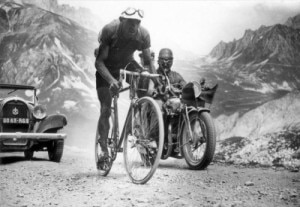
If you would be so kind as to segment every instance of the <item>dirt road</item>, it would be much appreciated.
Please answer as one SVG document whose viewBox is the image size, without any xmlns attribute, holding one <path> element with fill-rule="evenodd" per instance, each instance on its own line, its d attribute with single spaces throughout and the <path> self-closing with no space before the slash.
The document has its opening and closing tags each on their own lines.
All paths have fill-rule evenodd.
<svg viewBox="0 0 300 207">
<path fill-rule="evenodd" d="M 0 206 L 11 206 L 130 206 L 216 206 L 220 207 L 235 206 L 300 206 L 300 172 L 292 172 L 279 168 L 251 168 L 215 163 L 209 166 L 207 170 L 201 171 L 194 171 L 188 170 L 184 160 L 169 159 L 162 162 L 152 179 L 146 185 L 136 185 L 131 183 L 125 172 L 122 154 L 118 154 L 118 157 L 109 175 L 105 177 L 98 176 L 95 168 L 93 154 L 72 149 L 66 147 L 61 164 L 48 161 L 47 153 L 36 153 L 32 161 L 24 161 L 23 154 L 9 153 L 1 154 L 0 177 Z"/>
</svg>

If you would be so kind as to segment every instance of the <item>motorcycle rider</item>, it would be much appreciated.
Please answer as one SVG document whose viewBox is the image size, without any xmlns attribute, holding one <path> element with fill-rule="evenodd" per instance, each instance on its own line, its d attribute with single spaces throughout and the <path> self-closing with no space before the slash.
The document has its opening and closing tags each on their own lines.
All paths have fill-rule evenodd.
<svg viewBox="0 0 300 207">
<path fill-rule="evenodd" d="M 177 91 L 182 89 L 186 83 L 186 82 L 180 74 L 176 72 L 171 70 L 171 68 L 173 64 L 173 53 L 171 49 L 167 48 L 164 48 L 159 51 L 158 62 L 159 68 L 158 66 L 157 73 L 159 74 L 167 76 L 170 82 L 171 87 L 174 92 L 176 93 Z M 164 82 L 168 80 L 161 80 L 164 84 L 162 85 L 166 85 L 166 82 Z"/>
<path fill-rule="evenodd" d="M 147 30 L 139 24 L 144 16 L 144 12 L 141 10 L 133 8 L 129 8 L 121 13 L 119 19 L 115 20 L 104 26 L 99 36 L 98 40 L 100 44 L 98 49 L 95 50 L 96 62 L 95 61 L 96 73 L 96 85 L 98 97 L 101 107 L 101 111 L 98 123 L 98 129 L 100 136 L 99 142 L 101 147 L 101 152 L 98 164 L 103 163 L 108 157 L 107 141 L 109 129 L 109 119 L 111 112 L 112 95 L 116 93 L 120 87 L 120 84 L 118 80 L 120 75 L 120 70 L 128 65 L 128 63 L 133 63 L 126 68 L 132 71 L 138 69 L 138 63 L 133 61 L 133 53 L 137 50 L 142 51 L 144 57 L 145 63 L 149 65 L 150 72 L 156 73 L 154 65 L 151 61 L 150 50 L 150 36 Z"/>
</svg>

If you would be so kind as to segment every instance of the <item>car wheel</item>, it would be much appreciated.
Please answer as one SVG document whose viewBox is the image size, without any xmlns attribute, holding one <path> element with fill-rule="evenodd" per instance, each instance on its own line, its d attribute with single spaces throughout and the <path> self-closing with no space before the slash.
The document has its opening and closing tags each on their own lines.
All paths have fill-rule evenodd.
<svg viewBox="0 0 300 207">
<path fill-rule="evenodd" d="M 31 160 L 33 157 L 34 151 L 30 149 L 24 151 L 24 155 L 26 160 Z"/>
<path fill-rule="evenodd" d="M 56 141 L 51 141 L 51 142 L 48 146 L 48 151 L 49 159 L 52 161 L 56 162 L 60 162 L 61 158 L 62 158 L 64 145 L 64 140 L 54 140 Z"/>
</svg>

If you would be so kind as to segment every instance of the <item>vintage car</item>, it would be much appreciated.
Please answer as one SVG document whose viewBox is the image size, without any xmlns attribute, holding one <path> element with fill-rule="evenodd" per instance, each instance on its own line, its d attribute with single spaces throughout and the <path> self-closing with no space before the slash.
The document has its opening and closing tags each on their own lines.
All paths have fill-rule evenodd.
<svg viewBox="0 0 300 207">
<path fill-rule="evenodd" d="M 0 152 L 24 152 L 25 158 L 28 159 L 32 159 L 34 151 L 48 151 L 49 158 L 51 161 L 60 162 L 63 153 L 64 141 L 67 137 L 65 133 L 59 133 L 63 127 L 67 125 L 67 120 L 65 116 L 61 114 L 47 115 L 46 112 L 46 108 L 38 103 L 37 92 L 36 88 L 32 86 L 22 85 L 0 84 Z"/>
</svg>

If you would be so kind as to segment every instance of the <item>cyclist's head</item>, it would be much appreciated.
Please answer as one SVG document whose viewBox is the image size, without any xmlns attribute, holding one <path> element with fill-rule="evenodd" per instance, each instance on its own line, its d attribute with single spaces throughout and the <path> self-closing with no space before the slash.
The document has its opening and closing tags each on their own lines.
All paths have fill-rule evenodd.
<svg viewBox="0 0 300 207">
<path fill-rule="evenodd" d="M 167 48 L 164 48 L 160 50 L 158 60 L 158 64 L 160 68 L 166 70 L 166 71 L 170 71 L 173 63 L 173 53 L 171 49 Z"/>
<path fill-rule="evenodd" d="M 126 10 L 122 12 L 120 16 L 120 20 L 123 19 L 134 19 L 140 21 L 141 21 L 144 16 L 144 14 L 143 10 L 137 9 L 130 7 L 126 9 Z"/>
<path fill-rule="evenodd" d="M 141 10 L 133 8 L 127 8 L 126 10 L 122 12 L 119 18 L 121 23 L 122 27 L 123 34 L 125 38 L 129 38 L 133 37 L 137 34 L 139 26 L 141 21 L 144 16 L 144 12 Z"/>
</svg>

